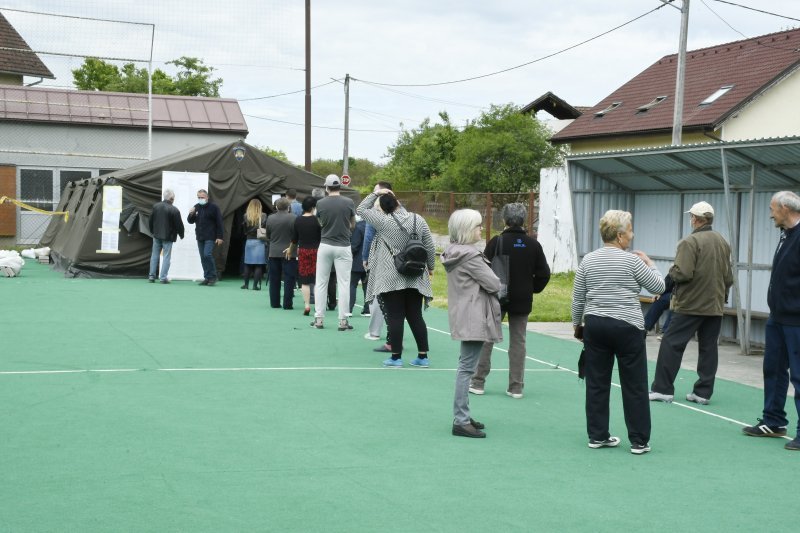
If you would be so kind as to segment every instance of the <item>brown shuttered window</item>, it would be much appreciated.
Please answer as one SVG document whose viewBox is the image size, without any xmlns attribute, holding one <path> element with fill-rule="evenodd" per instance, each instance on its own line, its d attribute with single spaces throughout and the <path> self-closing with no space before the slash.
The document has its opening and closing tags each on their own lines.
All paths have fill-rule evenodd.
<svg viewBox="0 0 800 533">
<path fill-rule="evenodd" d="M 14 204 L 6 202 L 0 205 L 0 236 L 16 236 L 16 209 Z M 11 198 L 16 198 L 16 167 L 12 166 L 0 166 L 0 197 L 5 196 Z"/>
</svg>

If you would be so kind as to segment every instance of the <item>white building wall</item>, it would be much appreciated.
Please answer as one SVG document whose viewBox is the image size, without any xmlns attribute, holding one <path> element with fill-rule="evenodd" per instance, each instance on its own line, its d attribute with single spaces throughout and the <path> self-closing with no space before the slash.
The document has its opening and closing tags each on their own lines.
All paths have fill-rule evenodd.
<svg viewBox="0 0 800 533">
<path fill-rule="evenodd" d="M 722 126 L 722 140 L 729 141 L 755 139 L 800 135 L 800 104 L 798 100 L 800 96 L 800 68 L 789 76 L 770 88 Z"/>
<path fill-rule="evenodd" d="M 540 176 L 539 221 L 538 234 L 537 238 L 542 247 L 552 272 L 559 273 L 574 271 L 578 264 L 575 241 L 572 205 L 567 174 L 565 167 L 542 169 Z"/>
</svg>

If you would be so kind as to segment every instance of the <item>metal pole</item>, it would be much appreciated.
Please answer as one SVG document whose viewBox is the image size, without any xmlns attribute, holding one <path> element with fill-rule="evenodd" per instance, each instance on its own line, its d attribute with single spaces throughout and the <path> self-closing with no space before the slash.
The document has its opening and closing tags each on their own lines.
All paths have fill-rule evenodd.
<svg viewBox="0 0 800 533">
<path fill-rule="evenodd" d="M 682 114 L 684 98 L 684 86 L 686 54 L 688 31 L 688 23 L 690 0 L 683 0 L 683 4 L 681 10 L 681 22 L 676 83 L 673 124 L 672 141 L 672 145 L 677 146 L 681 145 L 682 141 Z"/>
<path fill-rule="evenodd" d="M 751 177 L 748 238 L 747 263 L 747 284 L 746 305 L 745 328 L 745 340 L 749 350 L 751 334 L 752 308 L 752 289 L 753 285 L 752 281 L 753 273 L 753 243 L 754 229 L 755 207 L 756 179 L 756 167 L 752 164 L 751 171 Z"/>
<path fill-rule="evenodd" d="M 350 78 L 349 74 L 346 74 L 344 85 L 345 99 L 344 137 L 343 162 L 343 175 L 349 175 L 349 90 Z"/>
<path fill-rule="evenodd" d="M 153 110 L 152 105 L 152 75 L 153 71 L 152 67 L 154 39 L 154 25 L 151 25 L 151 45 L 150 56 L 148 64 L 148 152 L 147 159 L 152 161 L 152 126 L 153 122 L 152 117 Z"/>
<path fill-rule="evenodd" d="M 310 49 L 311 45 L 310 28 L 310 0 L 306 0 L 305 3 L 305 170 L 311 172 L 311 56 Z"/>
<path fill-rule="evenodd" d="M 741 353 L 745 355 L 749 354 L 750 346 L 745 344 L 744 331 L 744 318 L 742 314 L 740 290 L 738 273 L 738 240 L 736 236 L 730 198 L 730 186 L 727 161 L 726 156 L 725 149 L 721 148 L 721 155 L 726 211 L 728 223 L 731 253 L 734 294 L 734 301 L 737 313 L 738 334 L 740 341 Z"/>
</svg>

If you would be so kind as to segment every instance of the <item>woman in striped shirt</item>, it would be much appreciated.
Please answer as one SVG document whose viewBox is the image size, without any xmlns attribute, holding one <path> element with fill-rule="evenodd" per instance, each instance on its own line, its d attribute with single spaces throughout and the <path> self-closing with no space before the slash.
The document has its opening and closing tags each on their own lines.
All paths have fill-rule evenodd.
<svg viewBox="0 0 800 533">
<path fill-rule="evenodd" d="M 651 259 L 641 251 L 626 252 L 634 236 L 631 213 L 609 209 L 600 220 L 600 232 L 604 245 L 584 257 L 575 275 L 572 308 L 572 317 L 576 337 L 583 340 L 585 349 L 586 415 L 590 448 L 615 447 L 621 440 L 609 434 L 609 400 L 612 372 L 616 355 L 622 392 L 623 407 L 632 453 L 641 454 L 648 452 L 651 426 L 650 420 L 644 323 L 639 297 L 642 287 L 654 294 L 661 294 L 665 289 L 663 278 Z"/>
</svg>

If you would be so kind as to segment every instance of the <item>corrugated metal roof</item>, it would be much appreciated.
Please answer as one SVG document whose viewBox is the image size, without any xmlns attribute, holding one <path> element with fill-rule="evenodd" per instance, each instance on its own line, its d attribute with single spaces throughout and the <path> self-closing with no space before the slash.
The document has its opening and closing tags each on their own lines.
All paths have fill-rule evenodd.
<svg viewBox="0 0 800 533">
<path fill-rule="evenodd" d="M 691 145 L 569 155 L 566 160 L 610 182 L 632 191 L 695 190 L 713 190 L 723 187 L 722 151 L 726 155 L 729 179 L 732 187 L 743 186 L 749 187 L 753 165 L 755 164 L 759 187 L 775 190 L 800 188 L 800 137 L 695 144 Z"/>
<path fill-rule="evenodd" d="M 148 105 L 146 94 L 81 91 L 34 87 L 0 86 L 0 120 L 47 122 L 132 127 L 147 127 Z M 245 136 L 249 132 L 237 100 L 228 99 L 166 95 L 153 95 L 153 128 L 238 132 Z"/>
<path fill-rule="evenodd" d="M 794 71 L 800 63 L 800 28 L 687 52 L 684 90 L 683 125 L 684 130 L 713 130 L 734 112 L 742 108 L 777 80 Z M 577 139 L 672 130 L 677 58 L 677 53 L 664 57 L 624 84 L 562 130 L 553 136 L 555 142 L 567 142 Z M 709 105 L 699 105 L 721 87 L 731 85 L 731 89 Z M 659 96 L 667 96 L 662 102 L 643 112 L 636 111 Z M 622 103 L 601 117 L 594 115 L 615 102 Z"/>
</svg>

